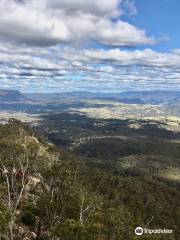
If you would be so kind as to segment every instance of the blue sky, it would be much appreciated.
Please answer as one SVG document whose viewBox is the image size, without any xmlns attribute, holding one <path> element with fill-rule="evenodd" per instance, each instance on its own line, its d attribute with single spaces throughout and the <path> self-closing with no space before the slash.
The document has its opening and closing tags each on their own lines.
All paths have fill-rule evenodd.
<svg viewBox="0 0 180 240">
<path fill-rule="evenodd" d="M 154 35 L 159 38 L 164 37 L 170 38 L 169 39 L 169 41 L 163 41 L 153 47 L 153 49 L 154 49 L 162 51 L 168 51 L 172 49 L 179 48 L 180 38 L 179 30 L 180 14 L 180 1 L 176 0 L 149 0 L 151 1 L 143 0 L 136 0 L 136 6 L 138 10 L 138 14 L 134 17 L 128 20 L 141 28 L 145 28 L 150 34 Z"/>
<path fill-rule="evenodd" d="M 73 91 L 118 92 L 128 90 L 171 89 L 180 89 L 180 48 L 179 44 L 180 40 L 179 28 L 180 16 L 180 1 L 176 0 L 102 0 L 0 0 L 0 89 L 16 89 L 25 92 L 56 92 Z"/>
</svg>

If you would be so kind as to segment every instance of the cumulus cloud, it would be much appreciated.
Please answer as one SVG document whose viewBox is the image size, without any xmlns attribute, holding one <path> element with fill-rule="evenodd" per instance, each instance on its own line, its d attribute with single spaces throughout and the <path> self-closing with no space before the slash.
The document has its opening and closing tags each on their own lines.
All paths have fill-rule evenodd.
<svg viewBox="0 0 180 240">
<path fill-rule="evenodd" d="M 56 44 L 60 42 L 68 41 L 70 38 L 70 33 L 67 27 L 63 21 L 59 19 L 52 16 L 46 15 L 43 11 L 39 11 L 37 6 L 37 9 L 33 7 L 34 6 L 29 4 L 25 5 L 18 4 L 11 0 L 7 1 L 2 0 L 0 3 L 0 39 L 12 42 L 23 43 L 33 45 L 52 45 Z"/>
<path fill-rule="evenodd" d="M 144 65 L 154 67 L 152 66 L 163 67 L 180 67 L 180 58 L 179 51 L 177 50 L 171 53 L 163 53 L 154 51 L 150 49 L 132 51 L 124 50 L 123 51 L 118 48 L 119 49 L 103 50 L 92 50 L 94 51 L 89 50 L 85 50 L 84 53 L 87 57 L 94 59 L 98 61 L 114 62 L 115 64 L 124 65 Z"/>
<path fill-rule="evenodd" d="M 122 1 L 123 0 L 110 0 L 112 1 L 107 0 L 103 0 L 99 1 L 95 0 L 85 0 L 87 1 L 81 0 L 52 0 L 50 1 L 46 0 L 47 4 L 47 6 L 52 8 L 57 9 L 58 8 L 62 10 L 62 9 L 69 14 L 80 13 L 78 12 L 89 14 L 104 16 L 104 15 L 109 16 L 117 16 L 120 14 L 120 10 L 118 10 L 118 8 L 120 5 Z"/>
<path fill-rule="evenodd" d="M 177 50 L 167 53 L 156 52 L 149 49 L 144 50 L 124 51 L 118 49 L 108 50 L 98 50 L 96 49 L 86 50 L 69 47 L 63 47 L 57 46 L 46 48 L 35 47 L 37 48 L 9 45 L 0 45 L 0 85 L 6 88 L 11 88 L 20 89 L 24 91 L 63 91 L 84 90 L 114 92 L 130 89 L 137 89 L 150 88 L 148 89 L 165 88 L 176 89 L 180 88 L 180 56 Z"/>
<path fill-rule="evenodd" d="M 124 0 L 74 0 L 24 0 L 20 1 L 14 0 L 0 0 L 0 39 L 3 40 L 30 45 L 45 46 L 55 45 L 59 43 L 67 42 L 88 41 L 96 41 L 105 45 L 118 46 L 133 46 L 143 44 L 154 44 L 156 40 L 152 37 L 148 37 L 145 31 L 138 28 L 124 21 L 120 20 L 121 15 L 128 11 L 131 13 L 136 12 L 132 1 Z"/>
<path fill-rule="evenodd" d="M 18 89 L 24 91 L 69 91 L 84 90 L 114 92 L 131 89 L 155 88 L 180 87 L 180 50 L 176 49 L 168 53 L 157 52 L 150 49 L 138 50 L 122 50 L 122 47 L 137 46 L 145 44 L 153 44 L 157 41 L 154 37 L 148 36 L 145 30 L 139 28 L 123 20 L 122 15 L 133 15 L 138 13 L 133 0 L 37 0 L 0 0 L 0 88 Z M 104 45 L 108 45 L 107 49 Z"/>
<path fill-rule="evenodd" d="M 116 22 L 116 24 L 113 23 L 109 21 L 103 20 L 101 20 L 97 25 L 97 31 L 96 35 L 98 40 L 102 43 L 113 46 L 127 46 L 138 45 L 149 44 L 153 44 L 157 41 L 152 37 L 147 38 L 146 33 L 144 30 L 140 30 L 128 23 L 120 21 L 120 20 Z"/>
</svg>

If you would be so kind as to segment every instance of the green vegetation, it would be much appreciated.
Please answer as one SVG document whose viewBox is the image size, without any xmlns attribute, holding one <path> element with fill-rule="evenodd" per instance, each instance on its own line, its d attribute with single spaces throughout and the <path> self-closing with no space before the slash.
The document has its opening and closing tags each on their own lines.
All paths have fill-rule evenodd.
<svg viewBox="0 0 180 240">
<path fill-rule="evenodd" d="M 126 120 L 104 119 L 99 119 L 89 118 L 83 114 L 64 112 L 59 114 L 51 114 L 43 116 L 43 120 L 39 126 L 34 129 L 39 135 L 43 135 L 45 139 L 46 139 L 61 147 L 68 148 L 74 143 L 79 143 L 81 139 L 86 138 L 90 138 L 106 136 L 119 136 L 136 137 L 140 137 L 145 136 L 149 138 L 172 139 L 180 139 L 180 133 L 169 131 L 165 129 L 158 127 L 162 124 L 158 121 L 153 122 L 148 120 Z M 136 124 L 140 125 L 138 129 L 130 128 L 129 124 Z"/>
<path fill-rule="evenodd" d="M 178 240 L 180 235 L 179 228 L 180 208 L 179 201 L 180 197 L 178 180 L 170 178 L 172 171 L 179 171 L 179 143 L 165 140 L 165 137 L 156 139 L 146 134 L 146 138 L 142 138 L 135 130 L 131 130 L 126 126 L 126 122 L 117 122 L 108 120 L 103 126 L 101 121 L 94 125 L 94 120 L 89 120 L 82 116 L 76 116 L 77 121 L 64 121 L 64 116 L 55 120 L 47 120 L 48 128 L 45 133 L 40 128 L 32 130 L 20 122 L 12 120 L 8 125 L 0 126 L 0 238 L 6 240 L 26 239 L 49 240 L 110 240 L 165 239 Z M 48 133 L 58 126 L 58 121 L 62 129 L 70 129 L 66 134 L 74 133 L 70 144 L 68 137 L 66 148 L 81 137 L 90 133 L 90 136 L 102 134 L 103 138 L 94 138 L 66 150 L 45 142 Z M 137 237 L 134 233 L 134 229 L 138 226 L 154 229 L 165 228 L 174 230 L 174 234 L 164 235 Z M 130 137 L 123 139 L 107 137 L 107 130 L 103 127 L 108 126 L 117 132 L 123 131 Z M 75 127 L 78 132 L 72 132 Z M 169 138 L 173 140 L 172 132 Z"/>
</svg>

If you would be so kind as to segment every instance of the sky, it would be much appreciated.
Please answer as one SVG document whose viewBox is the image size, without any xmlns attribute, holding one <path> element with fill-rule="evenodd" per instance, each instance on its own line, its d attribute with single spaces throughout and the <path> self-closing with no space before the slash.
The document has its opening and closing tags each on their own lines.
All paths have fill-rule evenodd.
<svg viewBox="0 0 180 240">
<path fill-rule="evenodd" d="M 8 89 L 19 90 L 23 92 L 58 92 L 81 91 L 104 92 L 117 92 L 133 90 L 180 90 L 180 33 L 179 29 L 180 15 L 180 0 L 174 0 L 87 0 L 0 0 L 0 89 Z"/>
</svg>

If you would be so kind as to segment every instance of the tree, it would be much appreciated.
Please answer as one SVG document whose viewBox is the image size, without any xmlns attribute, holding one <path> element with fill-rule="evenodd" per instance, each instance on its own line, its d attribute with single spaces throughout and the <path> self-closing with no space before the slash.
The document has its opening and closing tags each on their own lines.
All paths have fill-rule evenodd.
<svg viewBox="0 0 180 240">
<path fill-rule="evenodd" d="M 1 171 L 3 177 L 4 175 L 4 184 L 6 195 L 6 197 L 2 199 L 4 200 L 3 201 L 7 207 L 10 216 L 9 225 L 10 239 L 13 240 L 14 238 L 13 234 L 13 230 L 15 222 L 15 218 L 17 213 L 18 208 L 22 200 L 26 185 L 27 185 L 28 181 L 29 159 L 29 153 L 27 141 L 27 137 L 23 136 L 24 140 L 22 144 L 17 143 L 16 147 L 21 148 L 20 154 L 15 153 L 14 150 L 13 145 L 12 148 L 8 146 L 11 151 L 6 154 L 6 156 L 1 155 L 0 159 Z M 22 140 L 22 135 L 21 138 Z"/>
</svg>

